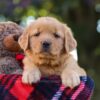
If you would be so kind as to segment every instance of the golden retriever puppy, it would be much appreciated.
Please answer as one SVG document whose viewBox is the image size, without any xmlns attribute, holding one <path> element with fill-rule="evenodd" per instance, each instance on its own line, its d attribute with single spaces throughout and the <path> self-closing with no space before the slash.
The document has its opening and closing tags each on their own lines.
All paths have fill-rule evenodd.
<svg viewBox="0 0 100 100">
<path fill-rule="evenodd" d="M 62 80 L 62 84 L 66 85 L 64 86 L 74 87 L 80 84 L 80 78 L 78 77 L 86 75 L 85 71 L 81 68 L 79 66 L 74 58 L 70 55 L 70 51 L 71 51 L 76 48 L 77 43 L 73 36 L 70 28 L 66 25 L 60 22 L 54 18 L 50 17 L 39 17 L 35 22 L 31 23 L 31 25 L 27 27 L 25 31 L 19 39 L 19 43 L 21 48 L 23 49 L 25 53 L 25 57 L 23 61 L 24 65 L 24 69 L 22 78 L 22 82 L 27 84 L 31 84 L 36 82 L 40 80 L 41 76 L 58 75 L 60 75 Z"/>
</svg>

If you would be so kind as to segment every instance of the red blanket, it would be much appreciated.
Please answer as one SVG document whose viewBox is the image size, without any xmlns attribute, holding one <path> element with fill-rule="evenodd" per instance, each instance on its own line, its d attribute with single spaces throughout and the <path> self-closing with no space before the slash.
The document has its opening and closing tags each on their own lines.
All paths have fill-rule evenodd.
<svg viewBox="0 0 100 100">
<path fill-rule="evenodd" d="M 75 89 L 66 88 L 61 84 L 61 80 L 59 76 L 53 76 L 42 78 L 40 82 L 36 84 L 30 85 L 23 84 L 21 81 L 21 77 L 23 76 L 20 75 L 0 75 L 0 100 L 90 100 L 91 96 L 93 92 L 94 84 L 93 80 L 89 77 L 80 77 L 81 81 L 80 85 L 74 88 Z"/>
</svg>

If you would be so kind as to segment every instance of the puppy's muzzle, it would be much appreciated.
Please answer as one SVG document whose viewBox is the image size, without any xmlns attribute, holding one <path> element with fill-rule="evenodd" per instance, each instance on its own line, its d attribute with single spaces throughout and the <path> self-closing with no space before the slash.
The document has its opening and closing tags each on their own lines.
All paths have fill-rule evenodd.
<svg viewBox="0 0 100 100">
<path fill-rule="evenodd" d="M 45 52 L 49 52 L 51 44 L 49 41 L 43 41 L 42 44 L 42 51 Z"/>
</svg>

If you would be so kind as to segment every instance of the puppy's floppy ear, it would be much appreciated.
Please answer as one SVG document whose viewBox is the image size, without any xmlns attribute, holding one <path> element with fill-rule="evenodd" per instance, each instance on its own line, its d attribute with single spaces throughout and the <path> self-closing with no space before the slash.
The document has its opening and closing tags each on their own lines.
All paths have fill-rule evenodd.
<svg viewBox="0 0 100 100">
<path fill-rule="evenodd" d="M 65 31 L 65 48 L 66 52 L 69 52 L 75 49 L 77 45 L 77 43 L 73 36 L 71 29 L 66 25 L 64 25 Z"/>
<path fill-rule="evenodd" d="M 18 41 L 18 42 L 20 46 L 24 51 L 28 49 L 30 48 L 28 48 L 29 40 L 29 35 L 26 30 L 20 37 Z"/>
</svg>

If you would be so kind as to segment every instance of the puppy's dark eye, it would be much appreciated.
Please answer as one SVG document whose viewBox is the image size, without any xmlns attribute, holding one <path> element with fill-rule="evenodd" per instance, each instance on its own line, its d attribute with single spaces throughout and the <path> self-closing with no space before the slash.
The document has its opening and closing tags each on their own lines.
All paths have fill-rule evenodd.
<svg viewBox="0 0 100 100">
<path fill-rule="evenodd" d="M 38 32 L 33 35 L 36 36 L 36 37 L 40 35 L 40 32 Z"/>
<path fill-rule="evenodd" d="M 60 36 L 56 33 L 54 33 L 54 37 L 56 38 L 60 38 Z"/>
</svg>

